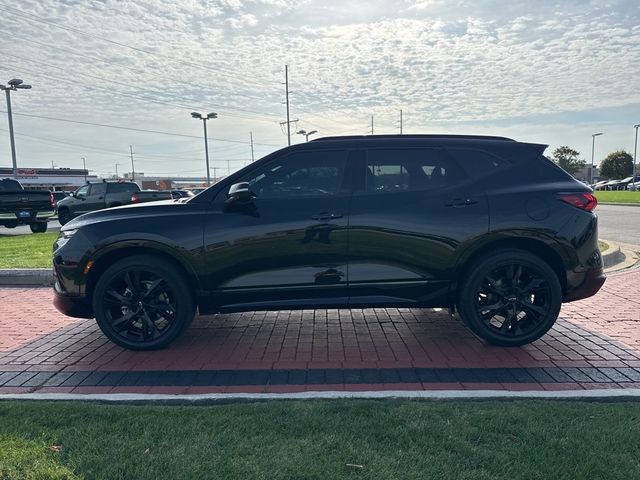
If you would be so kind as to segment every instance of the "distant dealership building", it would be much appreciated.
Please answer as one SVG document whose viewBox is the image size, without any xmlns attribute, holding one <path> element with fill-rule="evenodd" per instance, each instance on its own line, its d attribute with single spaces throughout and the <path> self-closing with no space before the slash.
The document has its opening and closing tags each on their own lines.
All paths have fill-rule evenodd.
<svg viewBox="0 0 640 480">
<path fill-rule="evenodd" d="M 26 190 L 34 190 L 41 189 L 59 191 L 72 191 L 83 185 L 88 181 L 97 180 L 97 176 L 88 174 L 88 170 L 82 169 L 58 168 L 19 168 L 17 172 L 17 179 L 23 186 Z M 11 167 L 0 167 L 0 178 L 13 178 L 13 171 Z"/>
</svg>

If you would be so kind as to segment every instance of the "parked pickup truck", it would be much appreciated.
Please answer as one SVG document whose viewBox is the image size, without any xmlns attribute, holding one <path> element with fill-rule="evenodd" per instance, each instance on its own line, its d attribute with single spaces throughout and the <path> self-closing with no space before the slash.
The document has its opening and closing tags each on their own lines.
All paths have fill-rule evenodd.
<svg viewBox="0 0 640 480">
<path fill-rule="evenodd" d="M 91 182 L 81 187 L 68 197 L 59 201 L 57 205 L 58 218 L 61 225 L 68 223 L 71 219 L 88 212 L 134 203 L 139 203 L 172 199 L 171 191 L 142 190 L 135 182 L 103 182 Z"/>
<path fill-rule="evenodd" d="M 29 225 L 32 232 L 37 233 L 46 232 L 48 219 L 54 214 L 54 200 L 51 192 L 45 190 L 29 191 L 24 190 L 21 184 L 17 180 L 9 179 L 2 179 L 0 182 L 0 225 L 9 228 L 14 228 L 19 225 Z"/>
</svg>

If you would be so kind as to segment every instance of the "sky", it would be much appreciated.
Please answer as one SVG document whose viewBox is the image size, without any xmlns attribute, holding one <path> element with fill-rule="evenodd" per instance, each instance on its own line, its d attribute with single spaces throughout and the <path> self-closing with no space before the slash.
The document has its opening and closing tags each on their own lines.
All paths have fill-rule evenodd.
<svg viewBox="0 0 640 480">
<path fill-rule="evenodd" d="M 34 88 L 12 93 L 18 164 L 22 167 L 82 167 L 82 156 L 91 171 L 102 176 L 131 171 L 130 144 L 133 150 L 136 171 L 151 175 L 205 176 L 202 122 L 191 118 L 190 111 L 217 112 L 219 117 L 208 122 L 213 177 L 231 173 L 251 161 L 250 131 L 253 136 L 255 159 L 288 144 L 280 122 L 285 121 L 285 64 L 289 67 L 290 110 L 293 130 L 318 130 L 315 136 L 369 134 L 373 117 L 374 133 L 398 133 L 401 109 L 404 133 L 500 134 L 517 140 L 551 145 L 547 153 L 561 145 L 570 145 L 590 162 L 592 133 L 603 132 L 596 140 L 595 163 L 615 149 L 634 150 L 634 124 L 640 123 L 640 5 L 637 0 L 509 0 L 405 0 L 389 1 L 233 0 L 24 0 L 17 2 L 0 1 L 0 33 L 4 40 L 0 55 L 0 83 L 19 77 Z M 0 99 L 0 166 L 12 165 L 4 99 Z M 303 135 L 293 135 L 292 144 L 304 141 Z"/>
</svg>

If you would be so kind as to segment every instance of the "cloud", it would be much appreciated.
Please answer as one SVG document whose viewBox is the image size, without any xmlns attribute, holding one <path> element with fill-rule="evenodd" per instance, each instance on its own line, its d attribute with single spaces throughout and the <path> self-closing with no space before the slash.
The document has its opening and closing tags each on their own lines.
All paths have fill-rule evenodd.
<svg viewBox="0 0 640 480">
<path fill-rule="evenodd" d="M 544 134 L 544 119 L 575 112 L 568 121 L 580 123 L 580 111 L 611 111 L 640 102 L 640 13 L 635 2 L 623 0 L 597 2 L 540 0 L 534 9 L 528 1 L 418 0 L 391 4 L 382 0 L 327 1 L 253 0 L 140 0 L 71 2 L 24 0 L 19 7 L 22 15 L 9 8 L 4 14 L 0 31 L 18 47 L 0 53 L 0 76 L 23 76 L 35 89 L 15 95 L 15 113 L 36 112 L 41 115 L 147 128 L 198 136 L 201 128 L 188 116 L 191 110 L 217 111 L 221 117 L 211 124 L 213 136 L 246 141 L 250 130 L 266 144 L 286 144 L 278 123 L 284 116 L 284 64 L 289 64 L 292 117 L 300 119 L 299 127 L 317 129 L 323 134 L 365 133 L 374 114 L 378 132 L 395 132 L 399 108 L 404 109 L 408 131 L 425 131 L 431 128 L 480 129 L 489 125 L 497 128 L 526 119 Z M 179 138 L 67 124 L 16 116 L 16 128 L 22 133 L 111 149 L 127 149 L 130 143 L 148 146 L 148 152 L 198 151 L 199 139 Z M 24 138 L 19 141 L 20 152 L 31 163 L 48 163 L 52 155 L 60 165 L 68 158 L 81 156 L 80 149 L 56 148 Z M 247 159 L 249 149 L 241 144 L 213 142 L 214 158 L 236 157 L 238 166 Z M 142 169 L 172 169 L 175 162 L 147 160 Z M 0 164 L 7 163 L 9 150 L 6 135 L 0 131 Z M 181 168 L 194 169 L 200 165 L 198 153 L 190 153 Z M 265 145 L 258 154 L 275 148 Z"/>
</svg>

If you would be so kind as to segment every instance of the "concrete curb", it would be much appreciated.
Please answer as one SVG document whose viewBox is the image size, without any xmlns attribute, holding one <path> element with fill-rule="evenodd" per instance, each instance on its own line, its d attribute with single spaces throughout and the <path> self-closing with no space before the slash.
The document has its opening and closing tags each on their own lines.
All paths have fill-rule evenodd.
<svg viewBox="0 0 640 480">
<path fill-rule="evenodd" d="M 599 200 L 598 205 L 608 205 L 623 206 L 627 206 L 640 207 L 640 203 L 618 203 L 604 202 L 600 202 Z"/>
<path fill-rule="evenodd" d="M 108 403 L 151 404 L 174 404 L 178 405 L 197 404 L 214 404 L 240 402 L 283 400 L 358 399 L 412 399 L 435 400 L 457 400 L 528 399 L 603 401 L 640 400 L 640 388 L 628 389 L 608 389 L 545 391 L 455 390 L 427 391 L 392 391 L 348 392 L 338 391 L 287 393 L 276 394 L 264 393 L 203 394 L 195 395 L 155 394 L 94 394 L 46 393 L 0 394 L 0 401 L 14 400 L 51 401 L 82 401 Z"/>
<path fill-rule="evenodd" d="M 0 269 L 0 286 L 30 287 L 47 286 L 52 286 L 54 283 L 53 269 Z"/>
<path fill-rule="evenodd" d="M 616 271 L 630 267 L 636 264 L 640 258 L 640 246 L 637 246 L 617 243 L 603 238 L 602 241 L 608 244 L 609 248 L 606 252 L 602 254 L 603 262 L 606 273 Z"/>
</svg>

